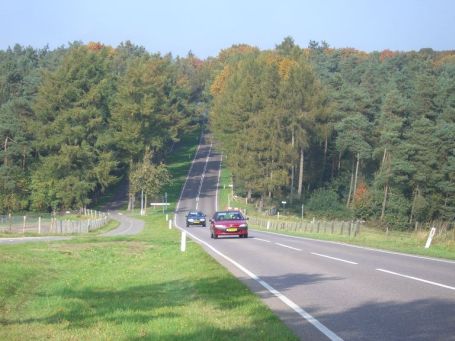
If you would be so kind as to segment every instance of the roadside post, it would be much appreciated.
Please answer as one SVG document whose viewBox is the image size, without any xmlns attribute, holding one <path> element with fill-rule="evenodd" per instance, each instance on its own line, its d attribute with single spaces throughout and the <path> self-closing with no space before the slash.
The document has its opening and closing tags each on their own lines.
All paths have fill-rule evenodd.
<svg viewBox="0 0 455 341">
<path fill-rule="evenodd" d="M 281 201 L 281 202 L 283 205 L 283 214 L 285 214 L 285 206 L 287 202 L 285 201 Z"/>
<path fill-rule="evenodd" d="M 181 238 L 181 252 L 185 252 L 186 250 L 186 231 L 182 231 Z"/>
<path fill-rule="evenodd" d="M 171 219 L 167 222 L 169 222 L 169 229 L 172 229 L 172 219 Z"/>
<path fill-rule="evenodd" d="M 425 247 L 427 250 L 430 247 L 431 243 L 436 231 L 436 228 L 434 227 L 432 227 L 429 234 Z"/>
<path fill-rule="evenodd" d="M 39 216 L 38 221 L 38 234 L 41 234 L 41 216 Z"/>
</svg>

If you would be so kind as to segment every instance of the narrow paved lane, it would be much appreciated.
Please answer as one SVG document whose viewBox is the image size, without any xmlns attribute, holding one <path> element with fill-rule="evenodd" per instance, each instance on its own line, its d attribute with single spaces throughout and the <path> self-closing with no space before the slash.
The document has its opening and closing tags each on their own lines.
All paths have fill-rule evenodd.
<svg viewBox="0 0 455 341">
<path fill-rule="evenodd" d="M 354 340 L 401 340 L 406 339 L 429 340 L 455 340 L 455 262 L 399 254 L 329 242 L 280 235 L 252 230 L 248 239 L 228 238 L 210 239 L 208 228 L 198 227 L 184 228 L 185 213 L 191 209 L 200 209 L 210 217 L 216 209 L 217 189 L 221 157 L 214 150 L 207 136 L 201 142 L 185 185 L 176 212 L 177 225 L 187 231 L 221 263 L 252 288 L 302 339 L 311 340 L 337 339 Z"/>
</svg>

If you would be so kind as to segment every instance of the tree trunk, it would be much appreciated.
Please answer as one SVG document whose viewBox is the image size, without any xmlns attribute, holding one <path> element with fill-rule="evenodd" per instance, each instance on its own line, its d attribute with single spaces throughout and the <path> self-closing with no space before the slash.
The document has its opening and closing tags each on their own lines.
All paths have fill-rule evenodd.
<svg viewBox="0 0 455 341">
<path fill-rule="evenodd" d="M 412 223 L 412 220 L 415 213 L 414 210 L 415 210 L 415 206 L 416 198 L 419 192 L 419 187 L 417 186 L 414 192 L 414 196 L 411 208 L 411 211 L 410 216 L 409 223 Z"/>
<path fill-rule="evenodd" d="M 341 159 L 342 155 L 341 151 L 340 151 L 338 159 L 338 173 L 340 171 L 341 165 Z"/>
<path fill-rule="evenodd" d="M 383 200 L 381 213 L 380 220 L 381 221 L 383 221 L 384 215 L 385 213 L 386 203 L 388 192 L 388 184 L 386 184 L 384 190 L 384 196 Z"/>
<path fill-rule="evenodd" d="M 290 198 L 290 202 L 292 205 L 293 201 L 294 191 L 295 173 L 295 168 L 294 164 L 292 164 L 291 169 L 291 179 Z M 292 149 L 294 149 L 295 143 L 294 130 L 292 130 L 292 142 L 291 140 Z"/>
<path fill-rule="evenodd" d="M 131 193 L 128 193 L 128 211 L 131 211 L 132 207 L 132 197 Z"/>
<path fill-rule="evenodd" d="M 304 157 L 304 150 L 305 149 L 301 148 L 300 157 L 300 165 L 299 174 L 298 193 L 300 199 L 302 196 L 303 178 Z"/>
<path fill-rule="evenodd" d="M 251 201 L 252 194 L 252 190 L 250 189 L 248 189 L 247 194 L 247 203 Z"/>
<path fill-rule="evenodd" d="M 357 188 L 358 177 L 359 161 L 359 153 L 357 153 L 356 169 L 355 174 L 354 185 L 352 198 L 352 202 L 353 204 L 355 200 L 355 196 Z"/>
<path fill-rule="evenodd" d="M 381 169 L 380 167 L 381 172 L 382 172 L 384 168 L 384 164 L 386 160 L 387 152 L 387 148 L 384 148 L 383 159 L 382 157 Z"/>
<path fill-rule="evenodd" d="M 291 170 L 291 180 L 290 197 L 290 202 L 292 205 L 293 201 L 294 187 L 295 170 L 294 165 L 292 165 Z"/>
<path fill-rule="evenodd" d="M 348 208 L 350 204 L 351 198 L 352 188 L 354 180 L 354 162 L 353 160 L 352 166 L 351 177 L 349 190 L 348 197 L 346 204 L 347 209 Z"/>
<path fill-rule="evenodd" d="M 140 215 L 143 215 L 144 205 L 144 192 L 145 191 L 141 190 L 141 208 Z"/>
<path fill-rule="evenodd" d="M 4 164 L 6 168 L 8 165 L 7 151 L 8 137 L 6 137 L 4 145 Z"/>
<path fill-rule="evenodd" d="M 326 168 L 327 160 L 328 142 L 328 135 L 326 130 L 324 145 L 324 152 L 323 159 L 322 170 L 320 176 L 321 183 L 323 183 L 324 179 L 325 172 Z"/>
<path fill-rule="evenodd" d="M 147 198 L 147 193 L 145 193 L 145 197 L 144 208 L 144 213 L 146 216 L 147 208 L 147 200 L 148 196 Z"/>
<path fill-rule="evenodd" d="M 26 148 L 24 145 L 23 152 L 23 156 L 22 165 L 22 169 L 25 170 L 26 162 Z"/>
</svg>

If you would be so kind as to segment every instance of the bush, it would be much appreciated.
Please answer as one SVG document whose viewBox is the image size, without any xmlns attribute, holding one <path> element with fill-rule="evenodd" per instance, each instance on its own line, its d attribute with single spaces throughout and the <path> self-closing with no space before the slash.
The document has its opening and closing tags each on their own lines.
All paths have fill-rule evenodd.
<svg viewBox="0 0 455 341">
<path fill-rule="evenodd" d="M 334 190 L 330 189 L 317 189 L 311 196 L 306 205 L 307 211 L 311 211 L 329 217 L 336 217 L 343 218 L 350 217 L 351 213 L 339 200 L 338 194 Z"/>
</svg>

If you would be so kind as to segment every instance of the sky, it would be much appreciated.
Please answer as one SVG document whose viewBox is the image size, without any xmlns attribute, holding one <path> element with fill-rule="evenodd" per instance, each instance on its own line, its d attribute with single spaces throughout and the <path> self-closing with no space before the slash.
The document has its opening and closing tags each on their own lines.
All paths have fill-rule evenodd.
<svg viewBox="0 0 455 341">
<path fill-rule="evenodd" d="M 332 47 L 338 48 L 349 47 L 369 52 L 387 49 L 401 51 L 419 50 L 424 47 L 436 50 L 455 50 L 455 0 L 273 0 L 194 0 L 190 1 L 164 0 L 72 0 L 0 0 L 0 49 L 4 50 L 17 44 L 41 48 L 47 45 L 52 49 L 76 41 L 88 42 L 95 41 L 114 47 L 127 40 L 144 47 L 150 52 L 171 53 L 175 56 L 185 56 L 190 50 L 201 59 L 217 55 L 221 50 L 236 44 L 244 43 L 263 49 L 272 49 L 286 37 L 290 35 L 299 46 L 306 47 L 310 40 L 325 41 Z"/>
</svg>

